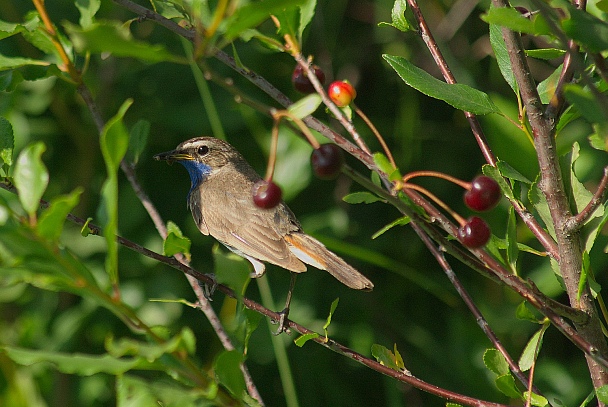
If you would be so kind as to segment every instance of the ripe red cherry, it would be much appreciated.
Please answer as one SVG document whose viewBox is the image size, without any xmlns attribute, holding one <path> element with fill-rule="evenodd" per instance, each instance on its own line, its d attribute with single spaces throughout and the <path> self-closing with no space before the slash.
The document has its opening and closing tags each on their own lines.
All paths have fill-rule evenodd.
<svg viewBox="0 0 608 407">
<path fill-rule="evenodd" d="M 349 105 L 356 97 L 356 91 L 353 86 L 349 83 L 345 81 L 335 81 L 329 85 L 328 91 L 328 95 L 333 102 L 339 107 L 344 107 Z"/>
<path fill-rule="evenodd" d="M 326 143 L 328 144 L 323 144 L 312 152 L 311 157 L 311 162 L 315 175 L 322 179 L 332 179 L 338 176 L 344 162 L 344 157 L 341 149 L 336 144 Z"/>
<path fill-rule="evenodd" d="M 478 248 L 484 246 L 489 240 L 491 236 L 491 232 L 487 223 L 481 218 L 473 215 L 472 217 L 468 218 L 465 224 L 458 229 L 458 238 L 463 245 L 469 248 Z"/>
<path fill-rule="evenodd" d="M 279 186 L 271 181 L 261 180 L 254 184 L 252 191 L 252 195 L 255 205 L 259 207 L 264 209 L 268 209 L 272 208 L 276 206 L 281 202 L 282 192 Z"/>
<path fill-rule="evenodd" d="M 486 211 L 491 209 L 497 205 L 502 195 L 498 183 L 493 179 L 485 175 L 481 175 L 473 179 L 470 190 L 466 191 L 464 198 L 465 204 L 471 209 L 480 212 Z"/>
<path fill-rule="evenodd" d="M 306 94 L 314 93 L 315 89 L 309 79 L 301 65 L 297 64 L 293 72 L 292 77 L 292 82 L 295 89 L 300 92 Z M 325 81 L 325 75 L 321 68 L 316 65 L 312 65 L 315 75 L 321 84 L 323 85 Z"/>
</svg>

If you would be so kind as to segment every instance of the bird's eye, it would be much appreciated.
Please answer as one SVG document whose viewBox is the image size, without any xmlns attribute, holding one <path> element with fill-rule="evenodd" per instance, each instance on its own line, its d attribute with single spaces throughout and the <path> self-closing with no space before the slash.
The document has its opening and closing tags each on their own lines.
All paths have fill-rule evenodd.
<svg viewBox="0 0 608 407">
<path fill-rule="evenodd" d="M 209 147 L 207 146 L 202 146 L 197 149 L 197 151 L 198 155 L 202 156 L 207 154 L 209 151 Z"/>
</svg>

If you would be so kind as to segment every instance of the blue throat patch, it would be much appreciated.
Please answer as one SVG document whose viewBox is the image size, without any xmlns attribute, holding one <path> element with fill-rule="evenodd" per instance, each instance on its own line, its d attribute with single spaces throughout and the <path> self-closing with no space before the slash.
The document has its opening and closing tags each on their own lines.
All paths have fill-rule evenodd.
<svg viewBox="0 0 608 407">
<path fill-rule="evenodd" d="M 187 170 L 190 176 L 191 180 L 191 187 L 187 197 L 189 197 L 191 192 L 201 184 L 211 172 L 211 167 L 199 162 L 192 160 L 183 160 L 179 161 Z"/>
</svg>

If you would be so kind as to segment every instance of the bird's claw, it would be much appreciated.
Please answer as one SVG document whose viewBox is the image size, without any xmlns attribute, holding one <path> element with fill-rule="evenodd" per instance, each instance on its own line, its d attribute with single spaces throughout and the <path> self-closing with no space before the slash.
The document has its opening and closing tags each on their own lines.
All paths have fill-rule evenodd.
<svg viewBox="0 0 608 407">
<path fill-rule="evenodd" d="M 279 321 L 273 320 L 272 323 L 278 324 L 278 328 L 274 333 L 273 331 L 273 335 L 277 336 L 284 332 L 288 334 L 290 333 L 288 324 L 287 323 L 288 319 L 287 318 L 289 314 L 289 308 L 286 308 L 277 314 L 279 315 Z"/>
<path fill-rule="evenodd" d="M 218 285 L 218 283 L 216 279 L 214 274 L 204 274 L 212 280 L 212 284 L 211 285 L 205 282 L 199 280 L 198 282 L 203 292 L 204 297 L 209 301 L 213 301 L 212 297 Z"/>
</svg>

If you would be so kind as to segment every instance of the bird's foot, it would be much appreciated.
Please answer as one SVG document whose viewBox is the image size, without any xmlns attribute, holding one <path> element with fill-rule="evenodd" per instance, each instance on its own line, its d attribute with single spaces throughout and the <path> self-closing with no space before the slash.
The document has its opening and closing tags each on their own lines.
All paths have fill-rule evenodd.
<svg viewBox="0 0 608 407">
<path fill-rule="evenodd" d="M 278 313 L 279 317 L 278 321 L 274 320 L 270 322 L 273 322 L 271 323 L 278 324 L 278 328 L 274 333 L 273 331 L 273 335 L 277 336 L 284 332 L 288 334 L 290 333 L 288 322 L 289 308 L 285 308 L 280 312 Z"/>
<path fill-rule="evenodd" d="M 218 285 L 218 283 L 216 279 L 214 274 L 210 273 L 208 274 L 204 274 L 212 280 L 212 284 L 207 284 L 209 283 L 205 282 L 199 280 L 198 283 L 202 290 L 203 290 L 203 294 L 205 298 L 209 301 L 213 301 L 212 297 Z"/>
</svg>

